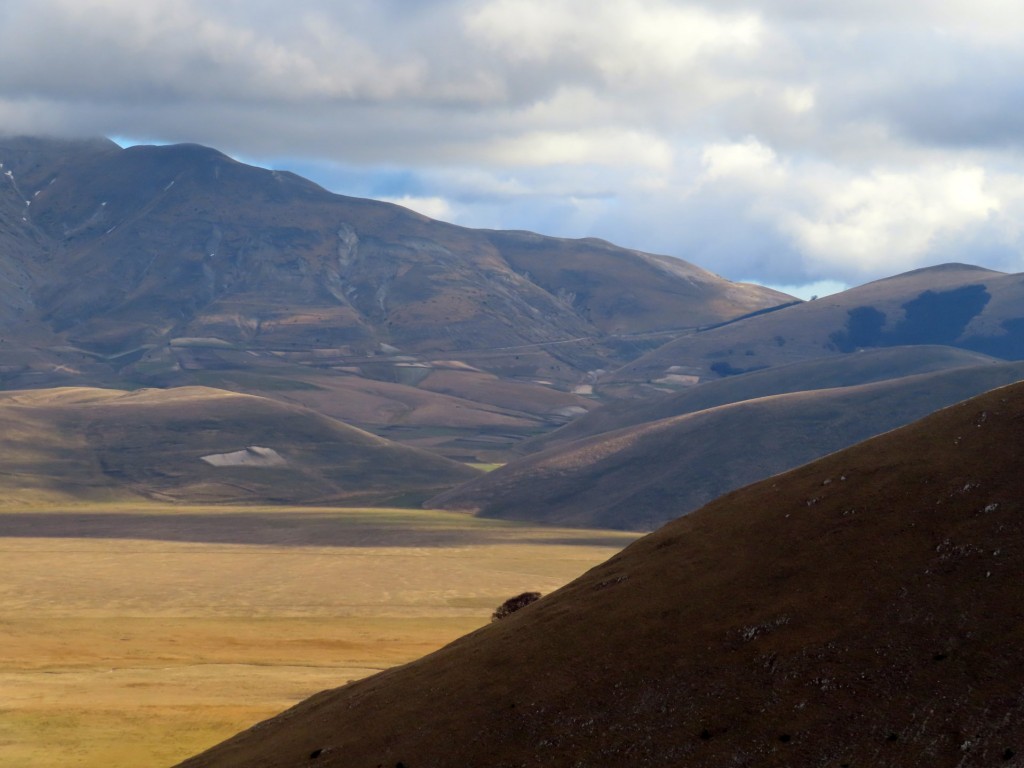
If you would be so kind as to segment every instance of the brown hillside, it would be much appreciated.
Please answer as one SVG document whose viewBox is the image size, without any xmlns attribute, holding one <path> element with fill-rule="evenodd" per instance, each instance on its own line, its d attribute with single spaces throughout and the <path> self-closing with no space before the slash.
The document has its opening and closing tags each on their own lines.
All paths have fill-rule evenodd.
<svg viewBox="0 0 1024 768">
<path fill-rule="evenodd" d="M 716 323 L 791 302 L 793 298 L 760 286 L 733 283 L 679 259 L 645 254 L 600 241 L 559 239 L 528 233 L 469 229 L 435 221 L 396 205 L 334 194 L 293 174 L 245 165 L 209 148 L 194 145 L 117 147 L 112 141 L 66 141 L 21 137 L 0 141 L 0 389 L 88 386 L 120 388 L 198 386 L 229 387 L 291 403 L 342 402 L 324 413 L 446 456 L 471 461 L 505 460 L 512 444 L 555 427 L 592 406 L 583 398 L 596 377 L 697 326 Z"/>
<path fill-rule="evenodd" d="M 918 270 L 869 283 L 816 301 L 805 302 L 770 313 L 687 334 L 637 359 L 605 378 L 603 386 L 607 391 L 629 391 L 638 385 L 672 387 L 679 376 L 707 380 L 818 357 L 848 354 L 861 349 L 924 344 L 953 346 L 1007 359 L 1024 359 L 1024 275 L 1002 273 L 964 264 L 947 264 Z"/>
<path fill-rule="evenodd" d="M 403 494 L 427 495 L 477 475 L 477 471 L 426 452 L 395 444 L 299 406 L 290 406 L 269 399 L 200 387 L 128 392 L 89 388 L 64 388 L 0 393 L 0 488 L 7 504 L 28 504 L 41 500 L 98 499 L 142 497 L 199 502 L 317 503 L 395 499 Z"/>
<path fill-rule="evenodd" d="M 456 361 L 376 363 L 370 379 L 363 368 L 337 370 L 326 364 L 314 367 L 275 359 L 254 360 L 248 353 L 203 346 L 198 339 L 176 351 L 197 361 L 198 369 L 178 371 L 162 380 L 167 387 L 197 384 L 267 397 L 291 404 L 303 405 L 328 416 L 405 444 L 427 447 L 432 451 L 459 461 L 506 461 L 512 446 L 527 437 L 555 428 L 598 404 L 593 400 L 540 384 L 499 377 Z"/>
<path fill-rule="evenodd" d="M 665 339 L 643 337 L 724 320 L 791 301 L 790 297 L 759 286 L 734 284 L 691 265 L 598 242 L 466 229 L 435 221 L 395 205 L 333 194 L 296 175 L 244 165 L 212 149 L 194 145 L 117 147 L 109 142 L 62 142 L 20 138 L 0 140 L 0 161 L 12 175 L 0 198 L 0 223 L 10 221 L 12 253 L 0 252 L 0 276 L 24 262 L 43 266 L 17 284 L 26 288 L 26 312 L 69 344 L 109 362 L 112 376 L 143 380 L 188 364 L 171 344 L 174 339 L 202 339 L 261 355 L 286 352 L 310 364 L 323 362 L 324 352 L 350 365 L 382 354 L 486 353 L 486 369 L 506 375 L 575 384 L 588 370 L 618 365 Z M 561 272 L 542 266 L 554 260 L 565 264 Z"/>
<path fill-rule="evenodd" d="M 1024 500 L 1024 384 L 1015 384 L 954 406 L 898 430 L 729 495 L 645 538 L 560 591 L 417 662 L 323 693 L 182 765 L 191 768 L 306 768 L 310 766 L 676 766 L 843 766 L 957 768 L 1019 764 L 1024 754 Z"/>
<path fill-rule="evenodd" d="M 915 420 L 935 410 L 996 387 L 1024 379 L 1024 363 L 1005 363 L 942 371 L 852 387 L 834 388 L 764 397 L 659 420 L 587 438 L 523 458 L 429 500 L 427 506 L 470 511 L 486 516 L 574 526 L 652 530 L 677 516 L 690 512 L 723 494 Z"/>
<path fill-rule="evenodd" d="M 995 363 L 997 359 L 980 353 L 943 346 L 921 345 L 917 346 L 864 350 L 855 355 L 832 356 L 807 360 L 714 380 L 676 392 L 651 394 L 644 398 L 612 402 L 595 409 L 554 431 L 546 433 L 516 446 L 519 453 L 532 453 L 562 445 L 587 437 L 631 426 L 746 400 L 784 393 L 852 386 L 936 371 Z"/>
</svg>

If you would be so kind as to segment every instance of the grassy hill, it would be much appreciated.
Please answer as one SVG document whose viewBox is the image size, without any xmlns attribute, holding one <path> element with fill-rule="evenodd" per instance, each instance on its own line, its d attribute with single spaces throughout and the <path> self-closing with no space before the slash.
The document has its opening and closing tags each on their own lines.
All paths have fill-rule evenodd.
<svg viewBox="0 0 1024 768">
<path fill-rule="evenodd" d="M 832 356 L 807 360 L 714 380 L 676 392 L 651 394 L 643 398 L 612 402 L 592 410 L 560 428 L 524 442 L 516 447 L 520 453 L 534 453 L 587 437 L 627 427 L 728 404 L 778 394 L 857 385 L 954 368 L 996 363 L 997 359 L 980 353 L 943 346 L 922 345 L 864 350 L 855 355 Z"/>
<path fill-rule="evenodd" d="M 1024 359 L 1024 280 L 1021 275 L 1011 275 L 964 264 L 945 264 L 886 278 L 823 298 L 684 335 L 626 365 L 602 380 L 606 391 L 630 392 L 639 386 L 672 387 L 680 376 L 687 381 L 713 379 L 809 359 L 853 353 L 861 349 L 925 344 L 954 346 L 1006 359 Z"/>
<path fill-rule="evenodd" d="M 650 422 L 591 437 L 523 458 L 430 500 L 428 506 L 472 511 L 488 516 L 579 526 L 650 530 L 679 515 L 690 512 L 725 493 L 912 421 L 933 411 L 988 390 L 1024 379 L 1024 363 L 1006 363 L 948 370 L 861 385 L 768 396 Z"/>
<path fill-rule="evenodd" d="M 306 503 L 375 500 L 422 494 L 474 477 L 477 471 L 432 454 L 392 443 L 299 406 L 286 405 L 273 400 L 203 387 L 189 387 L 166 390 L 117 391 L 89 387 L 0 392 L 0 483 L 6 505 L 28 505 L 45 501 L 78 500 L 103 501 L 141 497 L 196 502 L 251 502 Z"/>
</svg>

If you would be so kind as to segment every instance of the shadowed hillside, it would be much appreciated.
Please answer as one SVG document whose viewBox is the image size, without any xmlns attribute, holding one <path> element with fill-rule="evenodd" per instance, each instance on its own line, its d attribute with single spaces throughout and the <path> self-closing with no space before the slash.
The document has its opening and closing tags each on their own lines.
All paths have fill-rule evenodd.
<svg viewBox="0 0 1024 768">
<path fill-rule="evenodd" d="M 936 371 L 999 362 L 994 358 L 975 352 L 942 346 L 921 345 L 917 346 L 864 350 L 855 355 L 833 356 L 808 360 L 715 380 L 677 392 L 655 394 L 636 400 L 616 401 L 595 409 L 558 429 L 523 443 L 516 448 L 520 453 L 534 453 L 587 437 L 631 426 L 746 400 L 784 393 L 852 386 Z"/>
<path fill-rule="evenodd" d="M 679 382 L 730 376 L 801 360 L 854 353 L 861 349 L 925 344 L 954 346 L 1006 359 L 1024 359 L 1024 275 L 1002 273 L 964 264 L 948 264 L 914 271 L 870 283 L 834 295 L 762 315 L 687 334 L 631 362 L 603 380 L 608 391 L 630 391 L 638 385 L 673 386 Z"/>
<path fill-rule="evenodd" d="M 677 516 L 693 510 L 727 492 L 913 421 L 935 410 L 993 388 L 1024 379 L 1024 363 L 1005 363 L 942 371 L 852 387 L 835 388 L 764 397 L 659 420 L 587 438 L 521 459 L 428 501 L 428 506 L 475 511 L 480 515 L 565 525 L 651 530 Z"/>
<path fill-rule="evenodd" d="M 426 452 L 400 446 L 301 407 L 284 405 L 273 400 L 206 388 L 192 387 L 169 390 L 144 390 L 136 392 L 82 388 L 0 392 L 0 483 L 6 504 L 25 505 L 40 501 L 103 500 L 144 497 L 199 502 L 251 502 L 300 503 L 385 500 L 405 494 L 422 495 L 476 476 L 477 471 Z"/>
<path fill-rule="evenodd" d="M 1024 449 L 1024 383 L 968 400 L 906 427 L 725 497 L 645 538 L 556 593 L 421 660 L 317 696 L 182 765 L 193 768 L 401 765 L 418 768 L 460 765 L 688 766 L 845 766 L 960 768 L 1014 764 L 1024 752 L 1024 482 L 1019 463 Z"/>
</svg>

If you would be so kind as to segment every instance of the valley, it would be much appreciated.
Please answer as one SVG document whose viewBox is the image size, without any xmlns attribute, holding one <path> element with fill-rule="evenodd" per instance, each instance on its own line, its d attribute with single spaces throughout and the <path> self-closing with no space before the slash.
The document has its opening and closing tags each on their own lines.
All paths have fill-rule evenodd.
<svg viewBox="0 0 1024 768">
<path fill-rule="evenodd" d="M 0 671 L 0 764 L 30 768 L 170 765 L 318 691 L 418 658 L 487 623 L 494 608 L 509 596 L 528 589 L 548 593 L 616 552 L 634 537 L 615 533 L 511 525 L 444 513 L 380 509 L 167 506 L 122 503 L 0 512 L 0 633 L 4 639 Z"/>
</svg>

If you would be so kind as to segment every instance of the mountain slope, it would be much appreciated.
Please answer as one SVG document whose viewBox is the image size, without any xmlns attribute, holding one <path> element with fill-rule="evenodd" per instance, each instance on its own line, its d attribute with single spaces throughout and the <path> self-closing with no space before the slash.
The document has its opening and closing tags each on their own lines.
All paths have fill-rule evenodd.
<svg viewBox="0 0 1024 768">
<path fill-rule="evenodd" d="M 502 461 L 517 441 L 560 425 L 594 404 L 583 397 L 600 372 L 614 369 L 689 329 L 790 303 L 793 298 L 759 286 L 732 283 L 684 261 L 625 249 L 597 240 L 567 240 L 520 232 L 474 230 L 439 222 L 392 204 L 337 195 L 293 174 L 244 165 L 213 149 L 192 145 L 119 147 L 110 141 L 69 141 L 0 137 L 0 386 L 6 390 L 80 385 L 119 388 L 240 385 L 245 392 L 308 405 L 346 399 L 346 405 L 323 412 L 463 461 Z"/>
<path fill-rule="evenodd" d="M 44 239 L 50 276 L 35 289 L 35 304 L 47 326 L 84 350 L 130 363 L 136 358 L 173 359 L 172 338 L 212 338 L 256 352 L 333 350 L 337 356 L 364 357 L 387 350 L 420 353 L 509 349 L 510 355 L 492 360 L 494 370 L 574 382 L 587 370 L 635 355 L 630 342 L 602 345 L 605 335 L 674 331 L 687 325 L 715 322 L 787 302 L 791 297 L 757 286 L 737 285 L 680 261 L 639 253 L 598 241 L 570 241 L 533 235 L 472 230 L 434 221 L 396 205 L 335 195 L 295 175 L 243 165 L 214 150 L 194 145 L 115 147 L 94 142 L 49 144 L 41 140 L 9 139 L 0 144 L 0 161 L 11 166 L 11 178 L 33 236 Z M 563 266 L 547 268 L 554 258 Z"/>
<path fill-rule="evenodd" d="M 856 386 L 768 396 L 641 424 L 573 442 L 518 460 L 427 501 L 430 507 L 470 510 L 484 516 L 528 520 L 563 525 L 650 530 L 725 493 L 910 422 L 933 411 L 988 390 L 1024 379 L 1024 362 L 955 369 Z"/>
<path fill-rule="evenodd" d="M 285 405 L 272 400 L 207 388 L 185 388 L 130 392 L 85 388 L 0 392 L 0 484 L 6 504 L 31 504 L 41 500 L 54 501 L 143 497 L 199 502 L 317 503 L 380 500 L 404 494 L 427 494 L 475 476 L 477 471 L 428 453 L 386 441 L 301 407 Z"/>
<path fill-rule="evenodd" d="M 554 594 L 421 660 L 317 696 L 182 765 L 192 768 L 400 765 L 423 768 L 458 765 L 691 766 L 875 766 L 879 768 L 963 768 L 1017 764 L 1024 749 L 1024 481 L 1019 465 L 1024 446 L 1024 385 L 1018 384 L 966 401 L 907 427 L 734 493 L 666 526 Z"/>
<path fill-rule="evenodd" d="M 788 307 L 775 312 L 686 334 L 639 358 L 605 378 L 603 386 L 611 391 L 649 384 L 672 386 L 673 377 L 716 378 L 808 359 L 853 353 L 859 349 L 926 344 L 955 346 L 1006 359 L 1024 359 L 1024 275 L 1002 273 L 963 264 L 948 264 L 914 271 L 870 283 L 825 298 Z"/>
<path fill-rule="evenodd" d="M 834 356 L 807 360 L 714 380 L 676 392 L 655 394 L 634 400 L 614 401 L 593 410 L 558 429 L 520 444 L 516 449 L 522 453 L 534 453 L 587 437 L 627 427 L 750 399 L 786 393 L 857 385 L 948 369 L 994 363 L 997 359 L 978 353 L 944 346 L 922 345 L 864 350 L 855 355 Z"/>
</svg>

